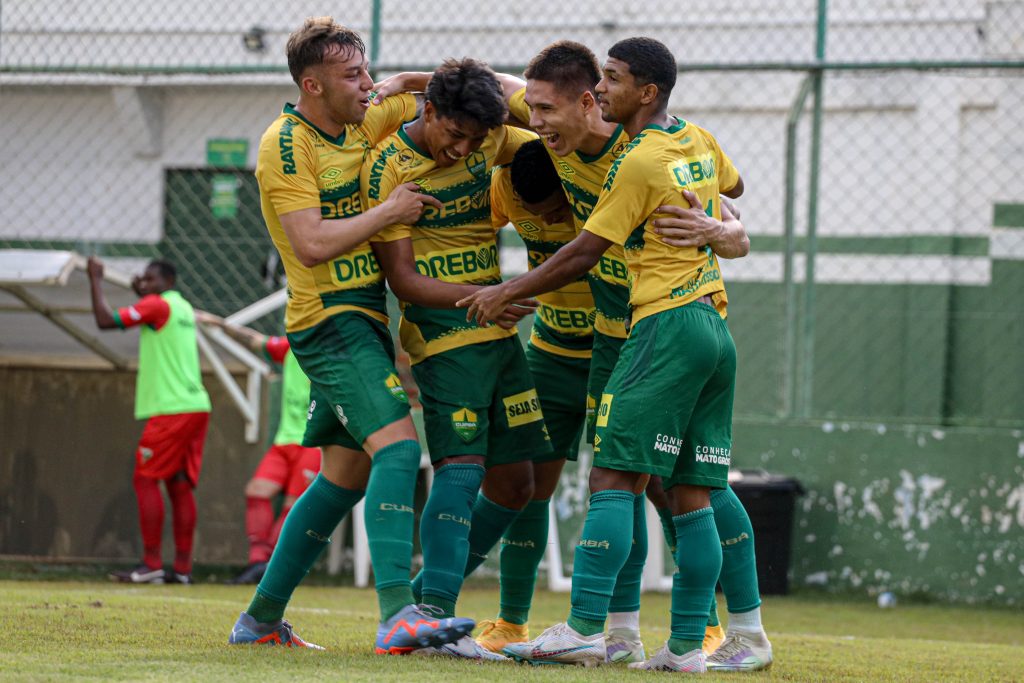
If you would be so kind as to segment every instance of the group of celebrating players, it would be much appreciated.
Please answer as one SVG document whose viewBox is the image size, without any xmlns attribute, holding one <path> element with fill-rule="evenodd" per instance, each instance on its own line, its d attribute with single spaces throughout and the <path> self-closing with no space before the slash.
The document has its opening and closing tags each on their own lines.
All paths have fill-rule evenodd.
<svg viewBox="0 0 1024 683">
<path fill-rule="evenodd" d="M 754 670 L 771 666 L 771 648 L 762 626 L 750 519 L 727 483 L 737 353 L 725 322 L 727 299 L 718 259 L 743 257 L 750 245 L 737 211 L 722 196 L 739 197 L 744 183 L 710 132 L 666 112 L 677 69 L 672 53 L 655 39 L 629 38 L 613 45 L 602 68 L 586 46 L 565 40 L 545 47 L 529 64 L 523 81 L 471 59 L 445 61 L 433 74 L 405 73 L 374 85 L 358 34 L 323 17 L 308 20 L 287 42 L 288 67 L 301 92 L 262 136 L 256 170 L 264 217 L 288 278 L 287 344 L 312 387 L 302 445 L 322 449 L 321 471 L 292 506 L 250 604 L 231 630 L 230 643 L 319 647 L 299 637 L 284 617 L 288 600 L 353 505 L 365 499 L 366 529 L 381 614 L 375 652 L 582 665 L 625 663 L 634 668 L 688 672 Z M 575 460 L 583 431 L 594 450 L 588 513 L 575 553 L 569 618 L 530 639 L 527 625 L 539 564 L 546 550 L 549 503 L 566 460 Z M 678 567 L 673 583 L 670 635 L 664 647 L 648 658 L 639 634 L 640 583 L 647 550 L 645 499 L 653 501 Z M 401 303 L 400 336 L 421 393 L 427 447 L 436 472 L 420 525 L 424 569 L 412 580 L 413 499 L 421 452 L 387 324 L 385 282 Z M 462 581 L 499 544 L 501 578 L 499 616 L 479 623 L 455 614 Z M 511 223 L 527 244 L 529 272 L 502 283 L 496 229 Z M 728 632 L 719 626 L 714 588 L 720 582 L 728 605 Z M 534 312 L 530 342 L 523 350 L 514 325 Z"/>
</svg>

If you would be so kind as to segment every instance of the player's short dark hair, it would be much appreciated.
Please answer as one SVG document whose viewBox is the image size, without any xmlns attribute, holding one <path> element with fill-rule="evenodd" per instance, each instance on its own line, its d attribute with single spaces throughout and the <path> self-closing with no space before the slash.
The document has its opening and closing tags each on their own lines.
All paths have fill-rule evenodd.
<svg viewBox="0 0 1024 683">
<path fill-rule="evenodd" d="M 354 51 L 365 55 L 365 46 L 360 36 L 354 31 L 337 23 L 329 16 L 307 18 L 302 26 L 289 36 L 286 46 L 286 52 L 289 69 L 294 81 L 299 84 L 302 75 L 308 67 L 322 64 L 326 55 L 330 52 L 332 47 L 337 46 L 346 57 Z"/>
<path fill-rule="evenodd" d="M 176 268 L 170 261 L 156 259 L 149 262 L 146 269 L 153 268 L 157 270 L 161 277 L 171 283 L 175 282 L 177 273 Z"/>
<path fill-rule="evenodd" d="M 510 167 L 510 177 L 513 189 L 520 198 L 529 203 L 539 203 L 548 199 L 553 193 L 562 191 L 560 179 L 542 140 L 532 140 L 522 145 L 516 152 Z"/>
<path fill-rule="evenodd" d="M 594 53 L 583 44 L 568 40 L 560 40 L 545 47 L 530 61 L 524 73 L 526 79 L 550 82 L 560 91 L 579 95 L 586 91 L 593 91 L 601 76 L 600 66 Z"/>
<path fill-rule="evenodd" d="M 491 129 L 503 124 L 507 116 L 507 109 L 502 88 L 494 72 L 485 63 L 469 58 L 459 60 L 447 59 L 434 72 L 426 88 L 426 98 L 440 117 L 472 121 Z"/>
<path fill-rule="evenodd" d="M 649 37 L 632 37 L 617 42 L 608 50 L 608 56 L 627 64 L 632 75 L 640 85 L 655 84 L 658 89 L 658 97 L 662 104 L 666 104 L 676 82 L 677 72 L 676 60 L 671 52 L 663 43 Z"/>
</svg>

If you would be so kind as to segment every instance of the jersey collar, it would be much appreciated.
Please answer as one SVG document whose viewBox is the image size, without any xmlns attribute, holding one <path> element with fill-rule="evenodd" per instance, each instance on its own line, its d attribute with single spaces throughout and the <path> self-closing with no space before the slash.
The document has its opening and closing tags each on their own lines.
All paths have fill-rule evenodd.
<svg viewBox="0 0 1024 683">
<path fill-rule="evenodd" d="M 407 133 L 406 128 L 416 121 L 415 120 L 406 123 L 398 129 L 398 137 L 415 152 L 421 156 L 429 159 L 432 158 L 429 153 L 421 149 L 412 139 Z"/>
<path fill-rule="evenodd" d="M 576 153 L 579 159 L 585 163 L 592 163 L 605 155 L 615 145 L 622 133 L 623 127 L 620 123 L 606 142 L 603 148 L 596 155 L 587 155 L 577 150 Z"/>
<path fill-rule="evenodd" d="M 652 124 L 645 126 L 643 130 L 654 130 L 663 131 L 669 134 L 674 134 L 686 127 L 687 123 L 686 121 L 678 117 L 674 117 L 677 123 L 666 128 Z"/>
<path fill-rule="evenodd" d="M 343 126 L 340 134 L 336 137 L 330 135 L 315 125 L 299 112 L 295 108 L 291 103 L 286 103 L 282 113 L 298 118 L 318 133 L 326 141 L 337 146 L 341 146 L 346 138 L 347 126 Z"/>
</svg>

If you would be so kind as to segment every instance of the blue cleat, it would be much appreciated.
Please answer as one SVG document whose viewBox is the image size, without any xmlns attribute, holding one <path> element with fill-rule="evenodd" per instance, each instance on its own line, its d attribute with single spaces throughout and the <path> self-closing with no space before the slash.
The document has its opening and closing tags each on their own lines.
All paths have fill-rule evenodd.
<svg viewBox="0 0 1024 683">
<path fill-rule="evenodd" d="M 447 618 L 433 615 L 428 607 L 409 604 L 378 627 L 375 648 L 376 654 L 403 655 L 421 648 L 441 646 L 458 640 L 472 631 L 475 626 L 474 619 L 453 617 Z"/>
<path fill-rule="evenodd" d="M 321 646 L 305 641 L 295 633 L 290 623 L 284 620 L 267 624 L 256 622 L 247 612 L 242 612 L 235 624 L 229 637 L 229 644 L 274 645 L 281 645 L 287 647 L 297 647 L 324 650 Z"/>
</svg>

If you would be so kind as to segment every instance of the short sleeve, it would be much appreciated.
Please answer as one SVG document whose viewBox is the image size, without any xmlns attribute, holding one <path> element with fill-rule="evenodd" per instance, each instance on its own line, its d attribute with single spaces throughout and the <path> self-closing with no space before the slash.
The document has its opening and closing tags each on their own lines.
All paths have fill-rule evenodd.
<svg viewBox="0 0 1024 683">
<path fill-rule="evenodd" d="M 404 123 L 416 119 L 417 105 L 416 96 L 406 93 L 386 97 L 380 104 L 370 106 L 363 121 L 360 125 L 370 144 L 375 146 L 394 132 Z"/>
<path fill-rule="evenodd" d="M 158 331 L 167 322 L 170 316 L 170 306 L 160 295 L 152 294 L 144 297 L 131 306 L 121 308 L 116 311 L 114 316 L 116 324 L 123 329 L 144 324 L 148 324 Z"/>
<path fill-rule="evenodd" d="M 256 173 L 260 187 L 278 216 L 304 209 L 321 207 L 316 174 L 316 152 L 312 138 L 296 119 L 284 118 L 277 133 L 265 135 L 261 143 Z"/>
<path fill-rule="evenodd" d="M 528 106 L 525 101 L 525 94 L 526 88 L 524 87 L 516 91 L 511 97 L 509 101 L 509 109 L 510 115 L 522 123 L 528 123 L 530 118 L 530 111 Z"/>
<path fill-rule="evenodd" d="M 647 219 L 660 204 L 660 195 L 655 193 L 652 179 L 661 177 L 650 171 L 641 154 L 627 153 L 618 158 L 609 170 L 602 191 L 591 215 L 582 228 L 616 244 L 624 245 L 633 230 Z M 636 152 L 644 151 L 637 147 Z"/>
<path fill-rule="evenodd" d="M 498 167 L 493 172 L 491 177 L 490 196 L 492 224 L 496 229 L 507 225 L 510 221 L 510 215 L 509 203 L 512 198 L 512 191 L 510 173 L 507 167 Z"/>
<path fill-rule="evenodd" d="M 280 336 L 272 336 L 267 339 L 265 346 L 265 350 L 266 354 L 271 361 L 277 364 L 283 364 L 286 356 L 290 349 L 290 345 L 286 337 Z"/>
<path fill-rule="evenodd" d="M 381 205 L 395 188 L 402 184 L 396 174 L 394 167 L 385 159 L 383 163 L 379 161 L 381 157 L 387 150 L 389 146 L 384 146 L 373 151 L 364 161 L 361 171 L 360 185 L 363 205 L 368 210 Z M 410 226 L 399 224 L 387 226 L 370 238 L 369 242 L 386 242 L 399 240 L 411 236 L 411 230 Z"/>
<path fill-rule="evenodd" d="M 531 131 L 513 126 L 506 125 L 504 128 L 504 137 L 495 160 L 495 165 L 510 164 L 516 152 L 525 143 L 538 138 L 537 134 Z"/>
</svg>

